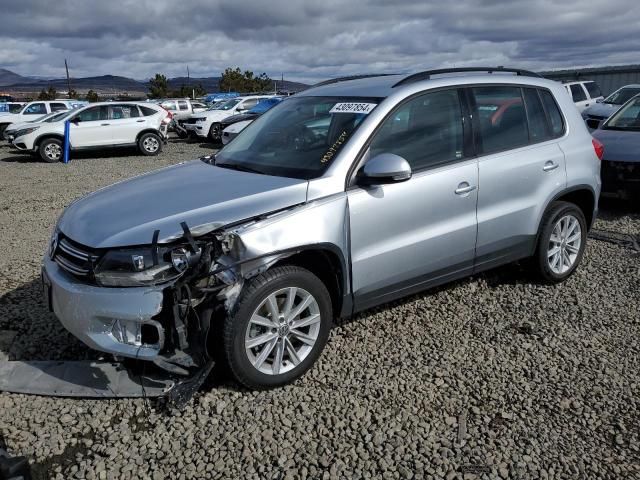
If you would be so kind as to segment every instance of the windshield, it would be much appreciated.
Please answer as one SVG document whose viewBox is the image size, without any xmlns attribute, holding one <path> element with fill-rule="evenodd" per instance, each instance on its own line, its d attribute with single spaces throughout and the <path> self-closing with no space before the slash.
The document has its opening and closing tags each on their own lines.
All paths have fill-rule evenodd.
<svg viewBox="0 0 640 480">
<path fill-rule="evenodd" d="M 294 97 L 284 101 L 270 109 L 247 127 L 239 136 L 221 150 L 216 156 L 215 165 L 271 175 L 307 179 L 316 178 L 322 174 L 367 115 L 376 107 L 381 99 L 356 97 Z"/>
<path fill-rule="evenodd" d="M 221 104 L 215 109 L 218 110 L 229 110 L 231 109 L 241 101 L 240 99 L 231 99 L 233 100 L 228 100 L 221 102 Z"/>
<path fill-rule="evenodd" d="M 228 100 L 224 100 L 216 102 L 215 102 L 209 106 L 208 110 L 217 110 L 224 105 L 227 101 Z"/>
<path fill-rule="evenodd" d="M 640 93 L 640 87 L 635 87 L 631 88 L 623 88 L 613 93 L 607 97 L 604 101 L 604 103 L 612 104 L 617 105 L 621 105 L 625 103 L 629 100 L 636 95 Z"/>
<path fill-rule="evenodd" d="M 640 130 L 640 95 L 631 100 L 619 110 L 608 120 L 603 128 L 607 129 L 626 130 Z"/>
<path fill-rule="evenodd" d="M 68 116 L 73 112 L 71 111 L 64 111 L 60 112 L 56 112 L 55 114 L 52 114 L 46 118 L 42 119 L 42 121 L 47 122 L 56 122 Z"/>
</svg>

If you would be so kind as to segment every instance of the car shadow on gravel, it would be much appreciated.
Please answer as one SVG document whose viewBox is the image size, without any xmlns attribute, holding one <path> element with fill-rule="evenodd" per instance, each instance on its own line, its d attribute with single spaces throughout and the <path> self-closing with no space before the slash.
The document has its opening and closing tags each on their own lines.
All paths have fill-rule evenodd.
<svg viewBox="0 0 640 480">
<path fill-rule="evenodd" d="M 28 163 L 39 162 L 40 160 L 39 158 L 27 152 L 20 152 L 15 150 L 11 152 L 16 154 L 10 156 L 1 158 L 0 161 L 8 163 Z"/>
<path fill-rule="evenodd" d="M 605 220 L 614 220 L 625 216 L 640 217 L 640 202 L 636 202 L 631 200 L 625 200 L 617 198 L 600 198 L 599 205 L 598 218 Z"/>
</svg>

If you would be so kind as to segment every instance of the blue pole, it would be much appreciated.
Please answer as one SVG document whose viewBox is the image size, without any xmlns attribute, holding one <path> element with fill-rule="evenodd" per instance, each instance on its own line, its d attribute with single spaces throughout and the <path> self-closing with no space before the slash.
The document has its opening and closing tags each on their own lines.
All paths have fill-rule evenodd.
<svg viewBox="0 0 640 480">
<path fill-rule="evenodd" d="M 63 163 L 67 164 L 69 161 L 69 152 L 70 150 L 69 146 L 70 130 L 70 122 L 68 119 L 66 122 L 65 120 L 64 132 L 63 159 Z"/>
</svg>

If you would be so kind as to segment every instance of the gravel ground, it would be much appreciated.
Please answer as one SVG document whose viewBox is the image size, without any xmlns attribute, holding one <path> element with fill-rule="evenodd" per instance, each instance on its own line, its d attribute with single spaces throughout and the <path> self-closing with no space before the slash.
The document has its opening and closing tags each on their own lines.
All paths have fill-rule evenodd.
<svg viewBox="0 0 640 480">
<path fill-rule="evenodd" d="M 185 478 L 299 479 L 314 478 L 389 478 L 640 479 L 640 317 L 640 256 L 630 249 L 591 239 L 581 268 L 565 285 L 552 287 L 537 284 L 516 266 L 509 266 L 369 311 L 336 327 L 318 364 L 302 379 L 287 388 L 261 393 L 247 392 L 218 372 L 182 413 L 170 417 L 139 400 L 86 401 L 0 394 L 0 433 L 12 453 L 30 457 L 36 478 L 139 479 Z M 173 141 L 158 158 L 130 156 L 131 152 L 76 159 L 68 166 L 44 164 L 0 146 L 0 241 L 4 253 L 0 258 L 0 353 L 12 359 L 71 359 L 97 356 L 67 334 L 42 304 L 38 278 L 40 259 L 56 216 L 74 199 L 99 187 L 159 167 L 209 153 L 210 146 Z M 640 234 L 640 208 L 608 201 L 596 228 L 624 233 Z"/>
</svg>

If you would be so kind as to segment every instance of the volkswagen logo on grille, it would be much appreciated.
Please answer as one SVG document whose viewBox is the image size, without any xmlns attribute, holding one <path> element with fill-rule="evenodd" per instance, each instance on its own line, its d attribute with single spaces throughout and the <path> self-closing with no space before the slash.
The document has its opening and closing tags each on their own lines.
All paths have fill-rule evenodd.
<svg viewBox="0 0 640 480">
<path fill-rule="evenodd" d="M 51 259 L 53 259 L 55 255 L 57 249 L 58 241 L 58 233 L 54 232 L 51 238 L 49 248 L 49 255 Z"/>
</svg>

